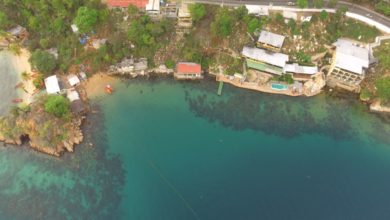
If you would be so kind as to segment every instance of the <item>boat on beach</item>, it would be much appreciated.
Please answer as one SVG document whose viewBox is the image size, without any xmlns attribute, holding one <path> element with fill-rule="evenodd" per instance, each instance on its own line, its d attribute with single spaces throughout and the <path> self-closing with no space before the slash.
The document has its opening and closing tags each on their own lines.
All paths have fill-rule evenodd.
<svg viewBox="0 0 390 220">
<path fill-rule="evenodd" d="M 114 90 L 113 91 L 113 87 L 109 84 L 108 83 L 105 87 L 105 92 L 108 94 L 112 94 Z"/>
<path fill-rule="evenodd" d="M 19 103 L 23 102 L 23 99 L 19 99 L 21 98 L 17 99 L 13 99 L 12 102 L 13 103 Z"/>
</svg>

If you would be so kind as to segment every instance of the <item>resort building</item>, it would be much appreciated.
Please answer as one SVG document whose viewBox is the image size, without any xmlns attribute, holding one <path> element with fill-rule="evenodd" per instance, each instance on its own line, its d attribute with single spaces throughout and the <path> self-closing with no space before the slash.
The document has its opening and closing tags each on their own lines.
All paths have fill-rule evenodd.
<svg viewBox="0 0 390 220">
<path fill-rule="evenodd" d="M 329 86 L 333 87 L 337 86 L 352 91 L 360 92 L 360 82 L 364 79 L 366 71 L 369 67 L 375 60 L 372 56 L 369 48 L 360 43 L 354 41 L 343 39 L 339 39 L 333 44 L 335 47 L 335 51 L 332 64 L 327 77 L 327 81 Z"/>
<path fill-rule="evenodd" d="M 188 62 L 179 62 L 176 66 L 176 70 L 174 73 L 175 80 L 176 79 L 202 79 L 203 77 L 201 69 L 201 65 L 199 64 Z"/>
<path fill-rule="evenodd" d="M 72 86 L 72 87 L 77 85 L 80 84 L 80 81 L 77 75 L 73 74 L 69 74 L 71 75 L 68 75 L 68 81 L 70 86 Z"/>
<path fill-rule="evenodd" d="M 260 71 L 277 75 L 282 75 L 284 72 L 284 68 L 289 59 L 288 55 L 280 53 L 272 52 L 267 51 L 263 49 L 247 47 L 244 47 L 242 51 L 242 55 L 246 58 L 247 66 L 250 68 L 255 69 Z"/>
<path fill-rule="evenodd" d="M 283 69 L 284 73 L 286 74 L 290 74 L 292 75 L 294 80 L 301 81 L 305 81 L 310 80 L 312 76 L 318 73 L 318 67 L 316 66 L 302 66 L 296 63 L 292 63 L 294 64 L 286 64 Z"/>
<path fill-rule="evenodd" d="M 54 76 L 47 77 L 44 81 L 44 85 L 45 83 L 46 90 L 48 94 L 59 94 L 61 90 L 60 88 L 58 79 L 56 75 L 52 75 Z"/>
<path fill-rule="evenodd" d="M 276 52 L 280 52 L 281 49 L 283 45 L 285 37 L 281 35 L 276 34 L 266 31 L 262 30 L 258 39 L 257 46 L 262 48 L 270 50 Z"/>
<path fill-rule="evenodd" d="M 137 7 L 138 9 L 143 10 L 149 13 L 150 14 L 159 14 L 160 10 L 160 1 L 158 0 L 107 0 L 106 2 L 109 8 L 126 8 L 130 5 L 133 5 Z"/>
</svg>

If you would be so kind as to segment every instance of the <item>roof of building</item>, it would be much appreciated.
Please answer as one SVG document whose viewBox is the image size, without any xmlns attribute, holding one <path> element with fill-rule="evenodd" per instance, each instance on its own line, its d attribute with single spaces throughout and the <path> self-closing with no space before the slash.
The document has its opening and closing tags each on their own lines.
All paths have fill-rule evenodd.
<svg viewBox="0 0 390 220">
<path fill-rule="evenodd" d="M 108 6 L 113 7 L 127 7 L 131 4 L 137 7 L 137 8 L 141 8 L 144 9 L 148 3 L 148 0 L 107 0 L 107 2 Z"/>
<path fill-rule="evenodd" d="M 342 69 L 355 73 L 359 74 L 363 74 L 363 69 L 369 67 L 370 61 L 370 53 L 368 48 L 361 47 L 352 41 L 344 39 L 338 39 L 333 45 L 337 46 L 336 47 L 336 58 L 335 62 L 336 62 L 335 66 Z"/>
<path fill-rule="evenodd" d="M 68 77 L 68 81 L 71 86 L 74 86 L 80 83 L 80 81 L 78 77 L 76 77 L 78 76 L 74 74 L 70 74 Z"/>
<path fill-rule="evenodd" d="M 261 49 L 258 48 L 244 47 L 242 51 L 242 55 L 251 59 L 252 59 L 270 64 L 280 67 L 284 67 L 286 63 L 289 59 L 288 55 L 280 53 L 271 52 Z"/>
<path fill-rule="evenodd" d="M 261 31 L 258 41 L 258 42 L 274 46 L 274 47 L 281 48 L 283 44 L 285 37 L 281 35 L 272 33 L 267 31 L 263 31 L 265 30 Z"/>
<path fill-rule="evenodd" d="M 145 7 L 146 11 L 159 11 L 160 9 L 160 0 L 148 0 L 148 2 L 146 6 Z"/>
<path fill-rule="evenodd" d="M 318 73 L 318 67 L 316 66 L 300 66 L 299 64 L 295 63 L 291 64 L 286 64 L 284 67 L 284 71 L 285 73 L 288 72 L 300 74 L 308 74 L 310 75 Z"/>
<path fill-rule="evenodd" d="M 72 102 L 76 100 L 79 100 L 80 98 L 79 94 L 76 90 L 72 89 L 71 89 L 67 91 L 67 98 Z"/>
<path fill-rule="evenodd" d="M 9 33 L 14 36 L 16 36 L 22 34 L 26 29 L 23 27 L 19 25 L 18 25 L 13 28 L 9 30 L 8 29 L 8 33 Z"/>
<path fill-rule="evenodd" d="M 180 62 L 176 65 L 177 73 L 180 74 L 189 74 L 187 73 L 197 74 L 201 73 L 201 65 L 199 64 L 188 62 Z"/>
<path fill-rule="evenodd" d="M 87 109 L 86 108 L 83 102 L 79 99 L 79 100 L 72 101 L 70 105 L 71 109 L 71 110 L 73 113 L 78 114 L 83 112 Z"/>
<path fill-rule="evenodd" d="M 58 80 L 56 75 L 52 75 L 52 76 L 46 78 L 44 81 L 47 93 L 50 94 L 54 94 L 60 92 L 60 88 Z"/>
</svg>

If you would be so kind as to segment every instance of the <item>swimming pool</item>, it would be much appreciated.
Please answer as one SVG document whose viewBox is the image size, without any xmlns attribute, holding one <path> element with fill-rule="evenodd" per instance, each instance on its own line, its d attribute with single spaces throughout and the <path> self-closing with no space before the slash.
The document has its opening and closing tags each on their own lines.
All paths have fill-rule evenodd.
<svg viewBox="0 0 390 220">
<path fill-rule="evenodd" d="M 288 88 L 288 86 L 283 84 L 273 83 L 272 82 L 271 87 L 272 89 L 277 90 L 287 90 Z"/>
</svg>

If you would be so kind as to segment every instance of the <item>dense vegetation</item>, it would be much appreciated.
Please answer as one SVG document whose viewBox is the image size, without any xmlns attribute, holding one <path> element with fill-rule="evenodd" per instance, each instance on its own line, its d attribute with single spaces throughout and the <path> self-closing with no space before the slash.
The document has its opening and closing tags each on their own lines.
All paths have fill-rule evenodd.
<svg viewBox="0 0 390 220">
<path fill-rule="evenodd" d="M 203 18 L 206 14 L 206 9 L 205 5 L 201 4 L 192 4 L 190 5 L 189 6 L 189 10 L 193 21 L 196 22 L 197 22 Z"/>
<path fill-rule="evenodd" d="M 380 99 L 385 102 L 386 102 L 390 101 L 390 77 L 385 77 L 378 79 L 375 84 L 377 90 L 377 94 Z"/>
<path fill-rule="evenodd" d="M 44 104 L 45 111 L 52 114 L 57 117 L 62 118 L 67 118 L 65 117 L 69 116 L 70 110 L 70 103 L 68 99 L 60 95 L 52 95 L 48 96 Z"/>
<path fill-rule="evenodd" d="M 47 74 L 45 75 L 50 75 L 53 70 L 54 70 L 56 66 L 56 62 L 55 57 L 51 54 L 45 51 L 40 50 L 42 49 L 36 49 L 32 54 L 30 58 L 30 62 L 34 68 L 35 68 L 42 73 Z"/>
<path fill-rule="evenodd" d="M 390 17 L 390 4 L 387 0 L 387 2 L 383 0 L 380 1 L 380 2 L 375 5 L 375 9 L 379 12 L 385 15 Z"/>
</svg>

